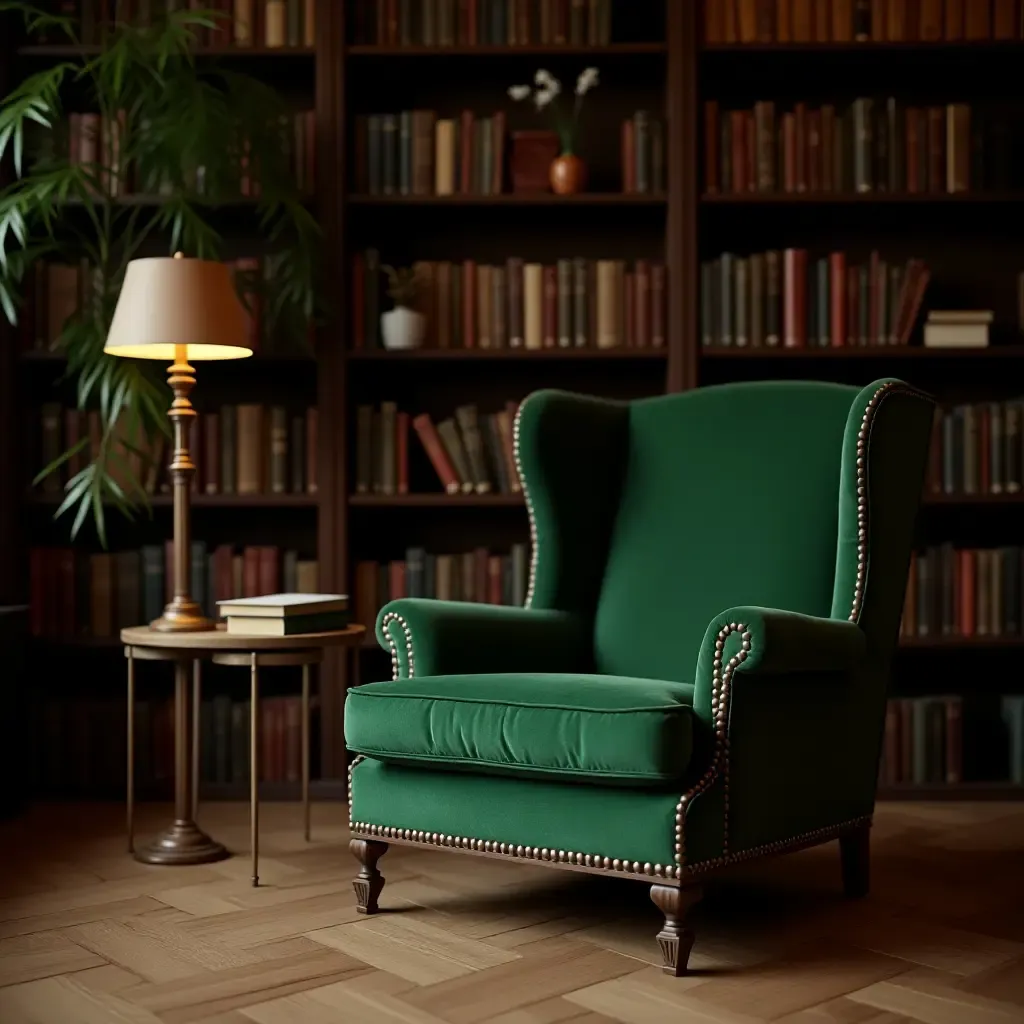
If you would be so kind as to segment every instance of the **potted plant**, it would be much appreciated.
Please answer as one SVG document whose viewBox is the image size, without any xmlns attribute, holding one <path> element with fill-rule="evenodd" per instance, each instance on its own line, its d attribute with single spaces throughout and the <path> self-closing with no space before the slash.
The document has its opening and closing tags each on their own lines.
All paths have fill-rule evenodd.
<svg viewBox="0 0 1024 1024">
<path fill-rule="evenodd" d="M 384 264 L 383 269 L 388 280 L 387 291 L 394 305 L 392 309 L 381 314 L 381 328 L 384 347 L 392 350 L 413 349 L 420 346 L 425 335 L 426 321 L 425 315 L 414 308 L 420 284 L 415 268 L 396 268 Z"/>
<path fill-rule="evenodd" d="M 66 38 L 74 55 L 27 77 L 0 101 L 0 162 L 9 160 L 14 178 L 0 190 L 0 306 L 7 321 L 16 326 L 25 306 L 25 289 L 38 263 L 81 267 L 79 308 L 54 329 L 54 348 L 67 358 L 67 375 L 76 382 L 78 407 L 100 412 L 101 437 L 80 442 L 44 469 L 36 481 L 56 472 L 75 455 L 88 464 L 67 480 L 57 516 L 73 510 L 72 537 L 91 514 L 105 544 L 104 507 L 110 504 L 129 517 L 148 502 L 139 467 L 167 427 L 168 392 L 158 365 L 104 356 L 103 348 L 127 263 L 136 256 L 184 253 L 208 259 L 223 259 L 222 206 L 252 207 L 266 250 L 267 274 L 239 273 L 238 287 L 244 303 L 258 310 L 266 336 L 307 339 L 314 308 L 314 270 L 319 230 L 294 177 L 289 154 L 294 144 L 292 113 L 278 93 L 258 80 L 195 55 L 195 30 L 217 25 L 218 11 L 171 9 L 148 26 L 118 23 L 105 32 L 98 53 L 81 48 L 76 19 L 51 13 L 33 4 L 0 0 L 0 18 L 20 16 L 30 37 Z M 72 119 L 89 130 L 72 137 Z M 68 111 L 64 101 L 73 95 L 76 107 Z"/>
<path fill-rule="evenodd" d="M 556 194 L 565 195 L 578 193 L 586 187 L 586 165 L 577 153 L 581 113 L 585 95 L 598 84 L 599 76 L 597 67 L 584 68 L 577 79 L 571 112 L 567 114 L 559 100 L 562 93 L 561 83 L 549 72 L 541 68 L 535 73 L 533 85 L 516 85 L 509 88 L 508 93 L 513 100 L 520 102 L 530 100 L 537 111 L 550 110 L 555 124 L 560 151 L 550 164 L 549 177 L 551 187 Z"/>
</svg>

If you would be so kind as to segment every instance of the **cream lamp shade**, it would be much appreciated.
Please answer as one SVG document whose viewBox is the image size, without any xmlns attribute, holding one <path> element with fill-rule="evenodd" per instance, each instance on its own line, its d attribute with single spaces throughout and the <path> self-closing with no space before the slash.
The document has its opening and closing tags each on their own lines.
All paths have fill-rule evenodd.
<svg viewBox="0 0 1024 1024">
<path fill-rule="evenodd" d="M 248 325 L 248 316 L 238 296 L 228 267 L 219 262 L 187 258 L 177 254 L 173 257 L 143 258 L 129 262 L 103 352 L 113 355 L 175 362 L 182 346 L 187 347 L 187 360 L 221 360 L 245 358 L 253 354 L 253 344 Z"/>
</svg>

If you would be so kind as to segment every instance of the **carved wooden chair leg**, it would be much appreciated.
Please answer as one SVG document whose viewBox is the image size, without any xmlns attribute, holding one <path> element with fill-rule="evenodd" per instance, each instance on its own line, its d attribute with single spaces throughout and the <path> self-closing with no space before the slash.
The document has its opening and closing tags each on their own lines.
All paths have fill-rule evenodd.
<svg viewBox="0 0 1024 1024">
<path fill-rule="evenodd" d="M 839 838 L 844 893 L 847 897 L 856 898 L 866 896 L 869 890 L 870 872 L 870 826 L 864 826 Z"/>
<path fill-rule="evenodd" d="M 353 886 L 357 899 L 357 911 L 366 914 L 375 914 L 378 910 L 378 899 L 386 881 L 377 868 L 377 862 L 388 851 L 388 844 L 370 840 L 352 839 L 350 843 L 350 850 L 362 866 L 359 873 L 353 882 Z"/>
<path fill-rule="evenodd" d="M 682 976 L 686 970 L 688 958 L 694 941 L 694 933 L 683 926 L 686 915 L 702 896 L 702 890 L 697 887 L 680 888 L 675 886 L 653 885 L 650 891 L 651 899 L 665 916 L 665 925 L 657 937 L 663 956 L 663 971 L 676 977 Z"/>
</svg>

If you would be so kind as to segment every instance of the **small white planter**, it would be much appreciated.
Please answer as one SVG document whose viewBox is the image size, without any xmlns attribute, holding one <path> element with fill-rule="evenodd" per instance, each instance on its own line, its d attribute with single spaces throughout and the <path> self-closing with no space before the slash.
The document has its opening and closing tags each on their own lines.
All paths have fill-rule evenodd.
<svg viewBox="0 0 1024 1024">
<path fill-rule="evenodd" d="M 381 315 L 381 328 L 384 347 L 389 350 L 405 350 L 419 348 L 424 339 L 426 324 L 425 316 L 419 312 L 403 307 L 397 307 Z"/>
</svg>

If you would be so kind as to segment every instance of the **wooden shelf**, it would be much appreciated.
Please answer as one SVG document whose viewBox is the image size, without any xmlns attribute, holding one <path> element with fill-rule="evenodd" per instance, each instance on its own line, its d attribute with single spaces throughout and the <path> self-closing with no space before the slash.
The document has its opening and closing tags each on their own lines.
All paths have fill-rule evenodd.
<svg viewBox="0 0 1024 1024">
<path fill-rule="evenodd" d="M 1024 636 L 1006 636 L 978 635 L 970 637 L 952 636 L 918 637 L 900 637 L 898 644 L 898 651 L 977 651 L 1024 648 Z"/>
<path fill-rule="evenodd" d="M 700 48 L 701 55 L 749 55 L 754 54 L 777 55 L 815 54 L 828 55 L 855 53 L 874 56 L 889 53 L 904 55 L 911 53 L 933 54 L 951 56 L 960 53 L 983 55 L 1005 53 L 1017 55 L 1024 52 L 1024 40 L 1010 40 L 944 41 L 930 42 L 915 41 L 905 42 L 877 42 L 873 41 L 786 43 L 705 43 Z"/>
<path fill-rule="evenodd" d="M 215 47 L 211 46 L 201 46 L 193 51 L 196 57 L 227 57 L 240 59 L 273 57 L 278 58 L 314 58 L 316 54 L 315 48 L 301 47 L 277 47 L 255 46 L 250 47 L 230 46 Z M 21 46 L 16 52 L 18 57 L 47 58 L 59 59 L 95 55 L 101 52 L 100 45 L 41 44 Z"/>
<path fill-rule="evenodd" d="M 1024 799 L 1024 786 L 1007 781 L 918 784 L 899 784 L 879 787 L 877 796 L 879 800 L 891 801 L 896 800 L 912 801 L 921 800 L 978 800 L 991 801 L 1010 800 L 1014 801 Z"/>
<path fill-rule="evenodd" d="M 545 349 L 507 348 L 487 349 L 471 348 L 467 349 L 417 349 L 401 351 L 391 351 L 380 349 L 352 350 L 348 354 L 348 360 L 360 362 L 480 360 L 596 360 L 611 360 L 664 361 L 668 356 L 665 348 L 626 348 L 604 349 L 572 348 L 549 348 Z"/>
<path fill-rule="evenodd" d="M 427 195 L 386 195 L 356 194 L 348 197 L 347 204 L 358 206 L 551 206 L 663 206 L 666 202 L 666 196 L 659 194 L 649 194 L 609 192 L 597 192 L 563 196 L 543 192 L 537 193 L 504 193 L 488 195 L 481 194 Z"/>
<path fill-rule="evenodd" d="M 362 508 L 411 508 L 444 507 L 448 508 L 521 507 L 525 504 L 521 494 L 465 494 L 451 495 L 444 493 L 423 493 L 387 496 L 374 494 L 360 494 L 349 496 L 348 503 L 351 507 Z"/>
<path fill-rule="evenodd" d="M 316 508 L 320 501 L 317 495 L 297 494 L 222 495 L 192 494 L 190 504 L 194 508 Z M 30 494 L 27 499 L 30 505 L 58 507 L 64 496 L 53 496 L 38 494 Z M 153 508 L 165 508 L 173 506 L 172 495 L 161 494 L 150 497 L 149 502 Z"/>
<path fill-rule="evenodd" d="M 354 45 L 345 48 L 346 56 L 362 58 L 401 57 L 410 58 L 493 57 L 572 56 L 614 57 L 621 56 L 667 54 L 666 42 L 650 41 L 646 42 L 625 42 L 602 45 L 568 45 L 564 44 L 496 45 L 491 44 L 438 46 L 413 45 L 407 46 Z"/>
<path fill-rule="evenodd" d="M 945 204 L 969 205 L 1010 204 L 1024 201 L 1024 191 L 966 192 L 953 193 L 923 192 L 917 193 L 872 191 L 859 193 L 834 192 L 774 193 L 705 193 L 700 196 L 700 203 L 707 206 L 794 205 L 894 204 L 898 205 Z"/>
<path fill-rule="evenodd" d="M 705 347 L 700 350 L 700 358 L 713 360 L 730 359 L 748 359 L 752 360 L 773 359 L 830 359 L 834 360 L 851 359 L 928 359 L 943 360 L 1024 358 L 1024 345 L 994 345 L 984 348 L 927 348 L 921 345 L 901 345 L 885 346 L 868 346 L 816 347 L 797 348 L 780 346 L 776 347 Z"/>
</svg>

